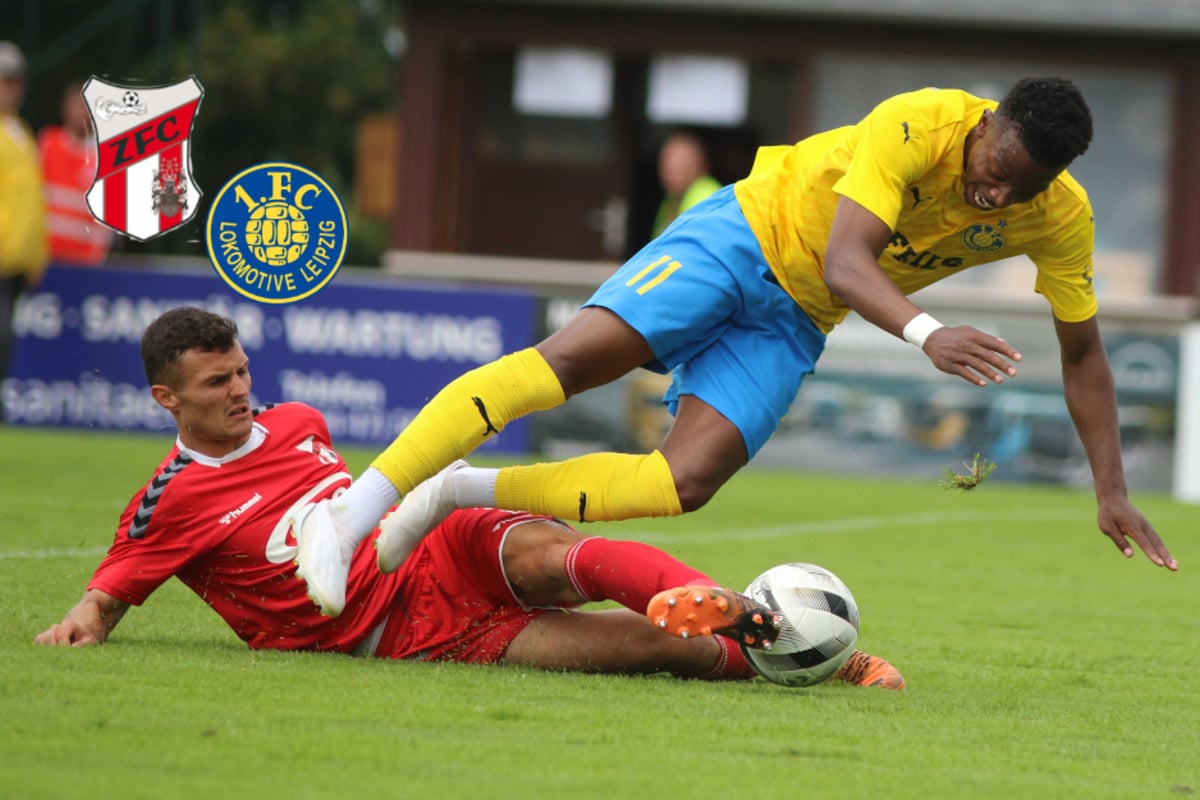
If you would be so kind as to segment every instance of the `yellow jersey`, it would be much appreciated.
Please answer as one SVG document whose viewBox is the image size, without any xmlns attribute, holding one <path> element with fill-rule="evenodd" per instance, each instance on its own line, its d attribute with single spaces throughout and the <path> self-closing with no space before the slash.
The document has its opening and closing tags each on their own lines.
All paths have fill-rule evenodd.
<svg viewBox="0 0 1200 800">
<path fill-rule="evenodd" d="M 886 99 L 857 124 L 814 135 L 790 146 L 760 148 L 750 175 L 734 185 L 738 201 L 778 282 L 827 335 L 851 310 L 828 290 L 824 282 L 824 255 L 838 201 L 843 195 L 861 205 L 887 224 L 893 233 L 878 261 L 886 274 L 907 294 L 969 268 L 1025 253 L 1037 267 L 1035 290 L 1047 298 L 1056 317 L 1067 322 L 1083 321 L 1096 314 L 1097 304 L 1092 283 L 1093 212 L 1084 189 L 1065 171 L 1031 201 L 986 213 L 969 206 L 963 196 L 964 145 L 967 135 L 986 109 L 995 109 L 997 103 L 958 90 L 924 89 Z"/>
</svg>

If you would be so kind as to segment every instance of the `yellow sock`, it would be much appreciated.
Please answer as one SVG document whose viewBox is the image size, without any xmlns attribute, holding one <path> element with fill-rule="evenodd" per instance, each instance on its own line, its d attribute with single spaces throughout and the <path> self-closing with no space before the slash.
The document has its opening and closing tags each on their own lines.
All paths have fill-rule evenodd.
<svg viewBox="0 0 1200 800">
<path fill-rule="evenodd" d="M 653 516 L 675 516 L 683 513 L 668 463 L 661 453 L 657 450 L 647 455 L 594 453 L 560 462 L 502 468 L 497 475 L 495 492 L 497 507 L 525 510 L 576 521 L 611 521 Z"/>
<path fill-rule="evenodd" d="M 565 396 L 557 377 L 542 356 L 534 348 L 527 348 L 470 371 L 448 384 L 431 399 L 397 438 L 370 465 L 383 473 L 403 495 L 457 459 L 466 456 L 491 435 L 500 432 L 508 422 L 531 412 L 552 408 L 563 403 Z"/>
</svg>

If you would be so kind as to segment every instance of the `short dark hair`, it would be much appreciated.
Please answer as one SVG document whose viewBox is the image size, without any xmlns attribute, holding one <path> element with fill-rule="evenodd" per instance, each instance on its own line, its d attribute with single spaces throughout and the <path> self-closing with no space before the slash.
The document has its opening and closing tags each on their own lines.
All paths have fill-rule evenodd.
<svg viewBox="0 0 1200 800">
<path fill-rule="evenodd" d="M 178 361 L 185 352 L 195 349 L 204 352 L 228 352 L 237 341 L 238 329 L 232 320 L 196 307 L 183 306 L 167 310 L 147 326 L 141 340 L 141 349 L 145 373 L 151 385 L 159 384 L 177 388 L 180 377 Z"/>
<path fill-rule="evenodd" d="M 1019 140 L 1033 160 L 1043 166 L 1064 168 L 1088 149 L 1093 137 L 1093 122 L 1091 112 L 1078 87 L 1068 79 L 1060 77 L 1026 77 L 1018 81 L 999 103 L 996 114 L 1019 125 Z"/>
</svg>

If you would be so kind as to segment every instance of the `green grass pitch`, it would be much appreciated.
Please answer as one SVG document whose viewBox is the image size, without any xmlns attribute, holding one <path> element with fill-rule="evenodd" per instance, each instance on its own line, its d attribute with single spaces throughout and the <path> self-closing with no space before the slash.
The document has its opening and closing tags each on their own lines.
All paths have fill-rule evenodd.
<svg viewBox="0 0 1200 800">
<path fill-rule="evenodd" d="M 851 586 L 862 611 L 861 647 L 891 659 L 909 680 L 904 694 L 835 685 L 790 690 L 761 681 L 727 684 L 547 673 L 523 669 L 373 661 L 326 655 L 249 652 L 197 598 L 175 581 L 128 614 L 106 647 L 79 650 L 34 647 L 31 639 L 74 604 L 112 536 L 118 512 L 165 452 L 171 438 L 0 428 L 0 608 L 7 622 L 0 640 L 0 797 L 7 798 L 507 798 L 660 798 L 764 796 L 862 798 L 1173 798 L 1200 793 L 1200 509 L 1153 495 L 1135 497 L 1182 564 L 1177 575 L 1155 567 L 1139 553 L 1129 562 L 1096 530 L 1090 492 L 990 482 L 968 495 L 939 489 L 937 473 L 889 481 L 747 468 L 707 508 L 682 518 L 591 525 L 587 530 L 654 543 L 738 588 L 776 562 L 811 561 L 833 569 Z M 373 454 L 349 449 L 345 454 L 356 475 Z"/>
</svg>

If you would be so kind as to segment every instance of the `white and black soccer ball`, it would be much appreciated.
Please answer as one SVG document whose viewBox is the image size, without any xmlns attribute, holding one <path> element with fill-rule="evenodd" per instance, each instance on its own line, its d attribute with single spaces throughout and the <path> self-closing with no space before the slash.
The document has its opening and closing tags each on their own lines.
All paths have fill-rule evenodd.
<svg viewBox="0 0 1200 800">
<path fill-rule="evenodd" d="M 809 686 L 828 679 L 846 662 L 852 653 L 859 634 L 859 611 L 852 594 L 844 582 L 828 569 L 810 563 L 788 563 L 772 567 L 754 580 L 744 593 L 757 602 L 782 614 L 786 618 L 779 638 L 770 650 L 741 647 L 753 669 L 770 681 L 792 687 Z"/>
<path fill-rule="evenodd" d="M 122 99 L 123 105 L 128 108 L 134 108 L 138 106 L 140 102 L 140 97 L 137 91 L 128 90 L 123 93 Z"/>
</svg>

